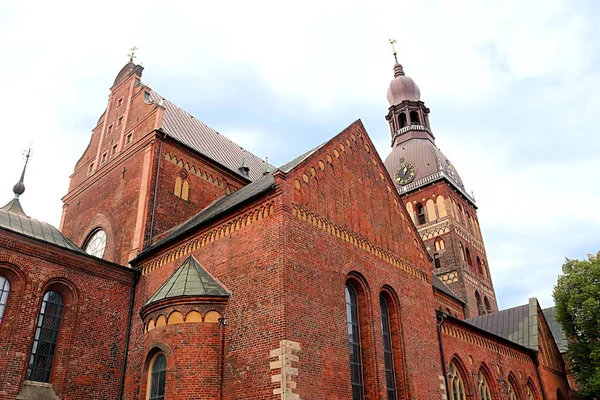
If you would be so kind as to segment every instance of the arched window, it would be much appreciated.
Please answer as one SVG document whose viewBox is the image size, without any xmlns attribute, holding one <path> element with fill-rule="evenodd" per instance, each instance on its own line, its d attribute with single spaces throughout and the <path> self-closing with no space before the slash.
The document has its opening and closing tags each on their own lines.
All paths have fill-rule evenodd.
<svg viewBox="0 0 600 400">
<path fill-rule="evenodd" d="M 511 377 L 509 377 L 508 384 L 508 400 L 520 400 L 514 379 Z"/>
<path fill-rule="evenodd" d="M 417 111 L 412 111 L 410 112 L 410 116 L 411 124 L 414 125 L 420 125 L 420 121 L 419 116 Z"/>
<path fill-rule="evenodd" d="M 471 267 L 473 267 L 472 262 L 471 253 L 470 255 L 470 250 L 465 245 L 465 257 L 467 264 Z"/>
<path fill-rule="evenodd" d="M 187 201 L 189 198 L 189 182 L 187 178 L 187 174 L 183 170 L 176 178 L 175 180 L 174 195 L 182 199 Z"/>
<path fill-rule="evenodd" d="M 393 358 L 392 342 L 390 326 L 390 314 L 388 300 L 382 295 L 380 295 L 380 304 L 381 318 L 383 342 L 384 354 L 384 360 L 386 376 L 387 400 L 397 400 L 394 365 Z"/>
<path fill-rule="evenodd" d="M 440 255 L 438 253 L 434 253 L 434 265 L 436 269 L 437 269 L 441 268 L 441 264 Z"/>
<path fill-rule="evenodd" d="M 490 389 L 485 376 L 482 370 L 480 370 L 478 376 L 478 391 L 480 395 L 480 399 L 483 400 L 491 400 L 492 398 Z"/>
<path fill-rule="evenodd" d="M 489 314 L 493 312 L 491 305 L 487 297 L 488 296 L 484 296 L 484 303 L 485 309 L 487 314 Z"/>
<path fill-rule="evenodd" d="M 527 386 L 527 400 L 537 400 L 537 398 L 535 395 L 535 391 L 532 386 L 532 384 L 530 381 Z"/>
<path fill-rule="evenodd" d="M 449 366 L 448 379 L 448 383 L 450 387 L 450 400 L 466 400 L 466 395 L 464 383 L 459 371 L 457 367 L 454 362 L 451 362 Z"/>
<path fill-rule="evenodd" d="M 425 208 L 419 203 L 418 202 L 416 206 L 417 210 L 417 219 L 418 225 L 421 225 L 426 223 Z"/>
<path fill-rule="evenodd" d="M 149 379 L 148 400 L 165 400 L 166 367 L 167 364 L 165 355 L 163 353 L 159 353 L 159 354 L 155 356 L 150 365 L 149 369 L 150 373 Z"/>
<path fill-rule="evenodd" d="M 363 387 L 362 364 L 361 350 L 359 328 L 358 301 L 356 291 L 350 284 L 346 284 L 345 289 L 347 320 L 347 325 L 350 359 L 350 365 L 352 392 L 352 400 L 363 400 Z"/>
<path fill-rule="evenodd" d="M 52 372 L 52 367 L 62 318 L 63 304 L 63 298 L 61 294 L 53 291 L 47 291 L 44 296 L 40 311 L 35 335 L 27 372 L 27 380 L 49 383 Z"/>
<path fill-rule="evenodd" d="M 106 246 L 106 241 L 107 237 L 105 231 L 101 229 L 98 229 L 91 234 L 85 244 L 84 249 L 85 252 L 93 256 L 100 258 L 102 258 L 105 252 Z"/>
<path fill-rule="evenodd" d="M 483 268 L 483 266 L 480 258 L 478 257 L 480 256 L 476 256 L 476 263 L 478 272 L 485 277 L 486 275 L 485 271 Z"/>
<path fill-rule="evenodd" d="M 1 276 L 0 277 L 0 326 L 2 325 L 3 317 L 5 309 L 7 302 L 8 295 L 10 291 L 10 284 L 7 279 Z"/>
<path fill-rule="evenodd" d="M 407 120 L 406 115 L 405 113 L 401 113 L 399 116 L 399 120 L 400 128 L 406 127 L 407 125 Z"/>
<path fill-rule="evenodd" d="M 437 251 L 445 249 L 445 244 L 443 239 L 438 237 L 435 241 L 435 250 L 437 250 Z"/>
<path fill-rule="evenodd" d="M 485 309 L 483 305 L 482 299 L 478 291 L 475 291 L 475 296 L 478 313 L 480 315 L 484 315 L 486 314 Z"/>
<path fill-rule="evenodd" d="M 466 261 L 465 256 L 464 247 L 462 243 L 463 242 L 459 242 L 459 248 L 462 260 L 465 261 Z"/>
</svg>

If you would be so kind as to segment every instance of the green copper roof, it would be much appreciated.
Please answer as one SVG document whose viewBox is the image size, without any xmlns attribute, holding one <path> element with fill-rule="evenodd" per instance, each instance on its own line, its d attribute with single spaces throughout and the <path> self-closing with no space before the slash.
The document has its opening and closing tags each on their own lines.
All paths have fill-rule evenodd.
<svg viewBox="0 0 600 400">
<path fill-rule="evenodd" d="M 202 268 L 198 262 L 193 256 L 189 256 L 184 262 L 145 304 L 144 306 L 166 299 L 178 297 L 195 296 L 229 297 L 230 293 L 214 278 L 208 272 Z"/>
</svg>

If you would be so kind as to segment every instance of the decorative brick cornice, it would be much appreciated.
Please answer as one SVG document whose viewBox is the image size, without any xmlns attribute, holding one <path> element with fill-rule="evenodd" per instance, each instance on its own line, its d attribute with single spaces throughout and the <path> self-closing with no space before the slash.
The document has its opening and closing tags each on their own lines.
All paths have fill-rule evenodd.
<svg viewBox="0 0 600 400">
<path fill-rule="evenodd" d="M 466 241 L 474 246 L 478 250 L 485 255 L 485 249 L 482 241 L 470 233 L 464 228 L 458 224 L 456 222 L 453 226 L 456 233 L 462 238 Z"/>
<path fill-rule="evenodd" d="M 274 206 L 274 202 L 271 201 L 264 204 L 258 205 L 243 214 L 232 217 L 198 236 L 195 236 L 188 240 L 184 241 L 177 246 L 165 252 L 159 257 L 153 259 L 141 266 L 142 276 L 176 259 L 178 259 L 196 250 L 212 243 L 226 236 L 233 235 L 245 227 L 261 221 L 266 218 L 273 215 L 275 211 Z"/>
<path fill-rule="evenodd" d="M 164 155 L 164 159 L 169 162 L 187 170 L 190 173 L 197 176 L 214 185 L 221 189 L 225 189 L 226 194 L 229 194 L 237 190 L 231 187 L 224 179 L 218 177 L 214 178 L 212 174 L 208 171 L 204 171 L 199 167 L 184 160 L 181 156 L 172 155 L 168 152 Z"/>
<path fill-rule="evenodd" d="M 443 334 L 463 341 L 494 352 L 501 354 L 502 356 L 509 357 L 532 364 L 533 364 L 533 360 L 529 355 L 510 348 L 504 345 L 480 336 L 460 327 L 455 325 L 443 324 L 442 329 Z"/>
<path fill-rule="evenodd" d="M 299 205 L 294 205 L 292 209 L 292 215 L 296 217 L 300 220 L 317 228 L 339 239 L 347 242 L 370 253 L 376 257 L 420 280 L 431 283 L 431 281 L 427 274 L 407 261 L 399 258 L 387 251 L 373 244 L 368 240 L 349 230 L 340 227 L 323 217 L 318 216 Z"/>
</svg>

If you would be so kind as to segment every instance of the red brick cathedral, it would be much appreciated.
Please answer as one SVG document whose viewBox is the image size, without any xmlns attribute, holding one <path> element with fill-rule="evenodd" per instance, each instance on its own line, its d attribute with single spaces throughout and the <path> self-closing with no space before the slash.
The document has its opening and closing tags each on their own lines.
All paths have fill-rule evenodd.
<svg viewBox="0 0 600 400">
<path fill-rule="evenodd" d="M 453 164 L 436 146 L 428 110 L 421 98 L 419 88 L 397 62 L 387 95 L 392 151 L 383 163 L 360 119 L 321 145 L 276 169 L 158 94 L 142 81 L 142 67 L 129 61 L 115 77 L 109 99 L 72 174 L 59 229 L 29 216 L 21 205 L 25 171 L 14 188 L 15 198 L 0 210 L 0 399 L 114 400 L 360 399 L 545 400 L 571 397 L 563 360 L 564 339 L 555 328 L 551 310 L 542 310 L 534 297 L 522 306 L 499 311 L 474 201 Z"/>
</svg>

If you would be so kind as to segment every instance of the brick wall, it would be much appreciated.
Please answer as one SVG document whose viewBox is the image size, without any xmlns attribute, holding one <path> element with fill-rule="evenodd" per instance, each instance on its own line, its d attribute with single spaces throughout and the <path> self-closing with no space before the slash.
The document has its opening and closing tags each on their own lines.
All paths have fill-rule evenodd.
<svg viewBox="0 0 600 400">
<path fill-rule="evenodd" d="M 52 386 L 61 399 L 68 400 L 117 398 L 124 358 L 126 329 L 128 321 L 128 309 L 134 277 L 133 271 L 111 265 L 12 234 L 0 231 L 0 274 L 9 280 L 11 288 L 0 332 L 0 398 L 13 400 L 19 392 L 26 373 L 42 299 L 46 290 L 54 290 L 62 293 L 65 304 L 51 379 Z"/>
</svg>

